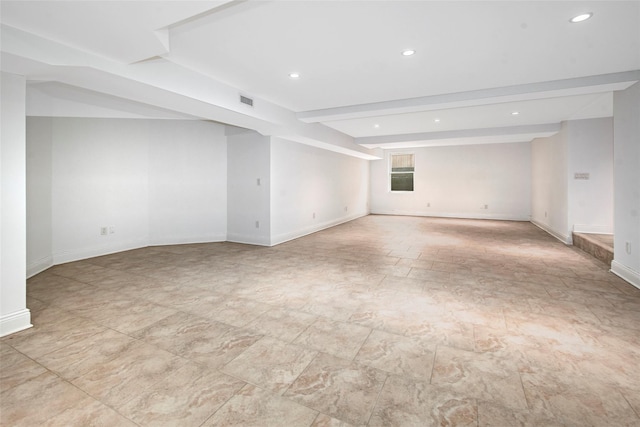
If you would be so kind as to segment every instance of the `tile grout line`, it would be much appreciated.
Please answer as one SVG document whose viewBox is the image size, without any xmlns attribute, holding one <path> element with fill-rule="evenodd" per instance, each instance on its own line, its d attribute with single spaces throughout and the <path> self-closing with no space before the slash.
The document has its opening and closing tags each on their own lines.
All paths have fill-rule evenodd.
<svg viewBox="0 0 640 427">
<path fill-rule="evenodd" d="M 390 378 L 391 374 L 387 373 L 385 373 L 385 378 L 382 385 L 377 393 L 375 401 L 371 408 L 369 415 L 367 418 L 365 425 L 369 425 L 369 423 L 370 423 L 380 398 L 382 394 L 387 381 Z"/>
</svg>

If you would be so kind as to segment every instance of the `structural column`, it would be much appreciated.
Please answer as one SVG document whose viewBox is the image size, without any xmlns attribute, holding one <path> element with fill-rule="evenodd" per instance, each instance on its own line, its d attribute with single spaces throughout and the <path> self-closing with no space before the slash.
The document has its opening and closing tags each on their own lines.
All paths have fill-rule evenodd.
<svg viewBox="0 0 640 427">
<path fill-rule="evenodd" d="M 626 90 L 614 92 L 614 258 L 611 269 L 615 273 L 640 289 L 640 148 L 640 83 L 636 83 Z"/>
<path fill-rule="evenodd" d="M 26 123 L 25 106 L 26 84 L 25 77 L 2 72 L 0 76 L 0 235 L 0 337 L 31 327 L 30 311 L 26 308 Z"/>
</svg>

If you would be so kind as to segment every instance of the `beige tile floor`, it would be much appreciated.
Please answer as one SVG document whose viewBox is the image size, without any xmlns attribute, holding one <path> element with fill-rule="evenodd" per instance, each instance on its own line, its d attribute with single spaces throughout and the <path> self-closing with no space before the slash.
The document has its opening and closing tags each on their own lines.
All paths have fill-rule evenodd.
<svg viewBox="0 0 640 427">
<path fill-rule="evenodd" d="M 623 426 L 640 425 L 640 291 L 607 271 L 605 265 L 576 249 L 563 245 L 529 223 L 379 216 L 370 216 L 272 248 L 223 243 L 152 247 L 56 266 L 28 280 L 27 295 L 35 327 L 0 340 L 0 424 L 4 426 L 124 426 L 133 425 L 186 426 L 246 425 L 251 426 L 429 426 Z"/>
</svg>

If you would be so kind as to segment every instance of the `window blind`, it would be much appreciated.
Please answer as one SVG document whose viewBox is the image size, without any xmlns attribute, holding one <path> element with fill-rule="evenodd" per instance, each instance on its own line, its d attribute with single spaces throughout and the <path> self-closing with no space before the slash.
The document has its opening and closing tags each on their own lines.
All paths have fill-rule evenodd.
<svg viewBox="0 0 640 427">
<path fill-rule="evenodd" d="M 414 171 L 414 154 L 401 154 L 397 155 L 392 155 L 392 172 L 397 172 Z"/>
</svg>

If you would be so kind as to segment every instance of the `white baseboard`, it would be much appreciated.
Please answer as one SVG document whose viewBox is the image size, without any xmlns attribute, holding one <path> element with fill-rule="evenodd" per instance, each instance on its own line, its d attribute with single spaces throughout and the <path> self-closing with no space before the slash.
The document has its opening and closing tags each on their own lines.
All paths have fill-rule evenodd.
<svg viewBox="0 0 640 427">
<path fill-rule="evenodd" d="M 381 210 L 372 210 L 371 215 L 388 215 L 411 216 L 431 217 L 440 218 L 476 219 L 498 220 L 513 221 L 530 221 L 530 215 L 522 216 L 508 214 L 486 213 L 459 213 L 415 211 L 399 211 L 395 210 L 391 211 Z"/>
<path fill-rule="evenodd" d="M 69 251 L 65 251 L 54 253 L 52 258 L 54 266 L 56 265 L 80 260 L 121 252 L 141 248 L 148 246 L 148 240 L 139 240 L 125 241 L 112 244 L 98 246 Z"/>
<path fill-rule="evenodd" d="M 26 277 L 29 278 L 34 276 L 46 270 L 54 265 L 52 256 L 48 256 L 28 263 L 27 268 Z"/>
<path fill-rule="evenodd" d="M 579 233 L 592 234 L 613 234 L 613 227 L 609 226 L 599 225 L 591 225 L 575 224 L 573 227 L 573 232 Z"/>
<path fill-rule="evenodd" d="M 317 224 L 312 225 L 301 229 L 279 234 L 271 237 L 271 246 L 273 246 L 292 240 L 326 229 L 349 222 L 368 215 L 365 211 L 364 213 L 358 213 Z"/>
<path fill-rule="evenodd" d="M 560 241 L 565 244 L 570 245 L 572 244 L 572 237 L 561 233 L 555 230 L 544 224 L 538 222 L 532 219 L 529 221 L 534 225 L 546 232 Z"/>
<path fill-rule="evenodd" d="M 611 264 L 611 272 L 628 282 L 640 290 L 640 272 L 635 271 L 624 265 L 614 259 Z"/>
<path fill-rule="evenodd" d="M 30 310 L 28 309 L 24 309 L 16 312 L 1 316 L 0 317 L 0 337 L 15 333 L 32 327 L 31 321 Z"/>
<path fill-rule="evenodd" d="M 227 233 L 227 241 L 230 242 L 244 244 L 262 246 L 271 246 L 269 237 L 258 236 L 244 235 L 236 233 Z"/>
<path fill-rule="evenodd" d="M 151 246 L 156 246 L 197 243 L 223 242 L 228 240 L 226 234 L 212 234 L 203 236 L 173 236 L 149 241 L 143 240 L 137 240 L 113 244 L 70 251 L 65 251 L 56 253 L 51 256 L 46 257 L 30 262 L 27 266 L 27 278 L 32 277 L 55 265 L 116 253 Z"/>
<path fill-rule="evenodd" d="M 149 241 L 148 246 L 154 246 L 175 245 L 188 244 L 207 243 L 222 242 L 227 241 L 227 233 L 221 233 L 219 234 L 215 234 L 192 236 L 164 236 L 161 238 L 151 238 Z"/>
</svg>

